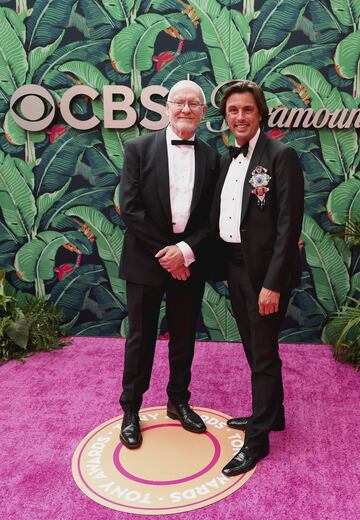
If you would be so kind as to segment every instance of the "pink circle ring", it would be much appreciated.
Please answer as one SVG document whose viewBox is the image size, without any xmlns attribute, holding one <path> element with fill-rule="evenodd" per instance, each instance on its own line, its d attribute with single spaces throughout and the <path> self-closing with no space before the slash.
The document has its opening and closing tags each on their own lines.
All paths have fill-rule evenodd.
<svg viewBox="0 0 360 520">
<path fill-rule="evenodd" d="M 119 472 L 126 477 L 136 482 L 145 484 L 158 485 L 168 485 L 179 484 L 196 478 L 208 472 L 217 462 L 220 456 L 220 444 L 214 435 L 209 432 L 203 433 L 211 440 L 214 446 L 214 453 L 211 461 L 207 466 L 198 472 L 180 479 L 167 481 L 156 481 L 144 479 L 131 474 L 123 467 L 120 461 L 120 450 L 124 447 L 122 443 L 118 444 L 114 451 L 113 458 L 114 465 Z M 143 431 L 164 427 L 182 427 L 177 424 L 162 424 L 160 425 L 154 425 L 143 429 Z"/>
</svg>

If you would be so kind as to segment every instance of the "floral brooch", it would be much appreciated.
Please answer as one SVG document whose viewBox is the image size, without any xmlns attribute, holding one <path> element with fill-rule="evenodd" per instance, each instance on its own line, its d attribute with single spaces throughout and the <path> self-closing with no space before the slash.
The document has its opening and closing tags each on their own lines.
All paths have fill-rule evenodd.
<svg viewBox="0 0 360 520">
<path fill-rule="evenodd" d="M 257 204 L 261 210 L 265 205 L 265 199 L 266 193 L 271 189 L 267 186 L 272 177 L 267 174 L 267 169 L 259 165 L 251 172 L 251 177 L 249 181 L 253 187 L 252 194 L 256 195 L 257 199 Z"/>
</svg>

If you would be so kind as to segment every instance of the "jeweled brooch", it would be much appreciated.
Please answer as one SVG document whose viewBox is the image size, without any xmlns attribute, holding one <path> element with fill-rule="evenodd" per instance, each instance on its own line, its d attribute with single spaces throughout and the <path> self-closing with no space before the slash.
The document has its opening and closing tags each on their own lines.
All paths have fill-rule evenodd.
<svg viewBox="0 0 360 520">
<path fill-rule="evenodd" d="M 256 195 L 257 199 L 257 204 L 261 210 L 265 205 L 265 198 L 266 194 L 270 189 L 268 186 L 269 181 L 271 180 L 271 176 L 267 174 L 267 169 L 259 165 L 251 172 L 251 177 L 249 181 L 253 187 L 252 194 Z"/>
</svg>

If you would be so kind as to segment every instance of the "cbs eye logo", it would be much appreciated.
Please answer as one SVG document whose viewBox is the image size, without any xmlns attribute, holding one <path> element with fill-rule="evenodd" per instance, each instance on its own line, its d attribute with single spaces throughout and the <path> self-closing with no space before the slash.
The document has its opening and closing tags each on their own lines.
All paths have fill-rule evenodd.
<svg viewBox="0 0 360 520">
<path fill-rule="evenodd" d="M 10 101 L 10 108 L 14 120 L 23 129 L 31 131 L 41 131 L 48 127 L 54 119 L 56 106 L 53 98 L 49 92 L 44 88 L 38 85 L 26 85 L 16 90 Z M 44 101 L 45 99 L 50 106 L 50 110 Z"/>
</svg>

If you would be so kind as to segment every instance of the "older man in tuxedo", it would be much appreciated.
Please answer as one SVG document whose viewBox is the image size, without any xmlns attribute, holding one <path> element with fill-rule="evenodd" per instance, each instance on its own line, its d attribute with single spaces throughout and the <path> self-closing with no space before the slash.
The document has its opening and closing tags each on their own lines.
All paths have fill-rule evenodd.
<svg viewBox="0 0 360 520">
<path fill-rule="evenodd" d="M 212 214 L 213 227 L 221 237 L 227 260 L 230 299 L 251 371 L 252 393 L 252 417 L 241 417 L 228 420 L 229 427 L 245 430 L 245 441 L 241 450 L 223 469 L 223 473 L 229 476 L 243 473 L 253 468 L 259 460 L 269 453 L 269 430 L 284 430 L 285 418 L 283 400 L 282 365 L 278 349 L 278 335 L 281 323 L 286 311 L 291 290 L 298 284 L 300 275 L 298 243 L 302 223 L 304 190 L 302 169 L 296 153 L 292 148 L 267 136 L 261 128 L 269 113 L 262 90 L 254 82 L 243 80 L 228 88 L 221 101 L 220 110 L 235 138 L 236 146 L 229 148 L 230 156 L 224 156 L 221 161 L 219 180 L 215 193 Z"/>
<path fill-rule="evenodd" d="M 204 287 L 204 259 L 206 243 L 210 233 L 210 209 L 218 172 L 218 157 L 215 151 L 194 135 L 207 109 L 204 93 L 196 83 L 187 80 L 178 82 L 169 92 L 166 108 L 170 124 L 165 130 L 139 137 L 126 143 L 120 200 L 122 217 L 127 227 L 125 234 L 119 274 L 126 282 L 129 328 L 125 349 L 125 360 L 120 403 L 124 411 L 120 439 L 127 448 L 139 448 L 142 438 L 138 413 L 144 393 L 149 387 L 157 333 L 160 304 L 166 293 L 166 319 L 170 337 L 169 344 L 169 359 L 170 373 L 167 388 L 168 399 L 167 413 L 170 418 L 179 420 L 186 430 L 200 434 L 207 429 L 201 418 L 189 407 L 191 370 L 197 321 L 201 305 Z"/>
</svg>

